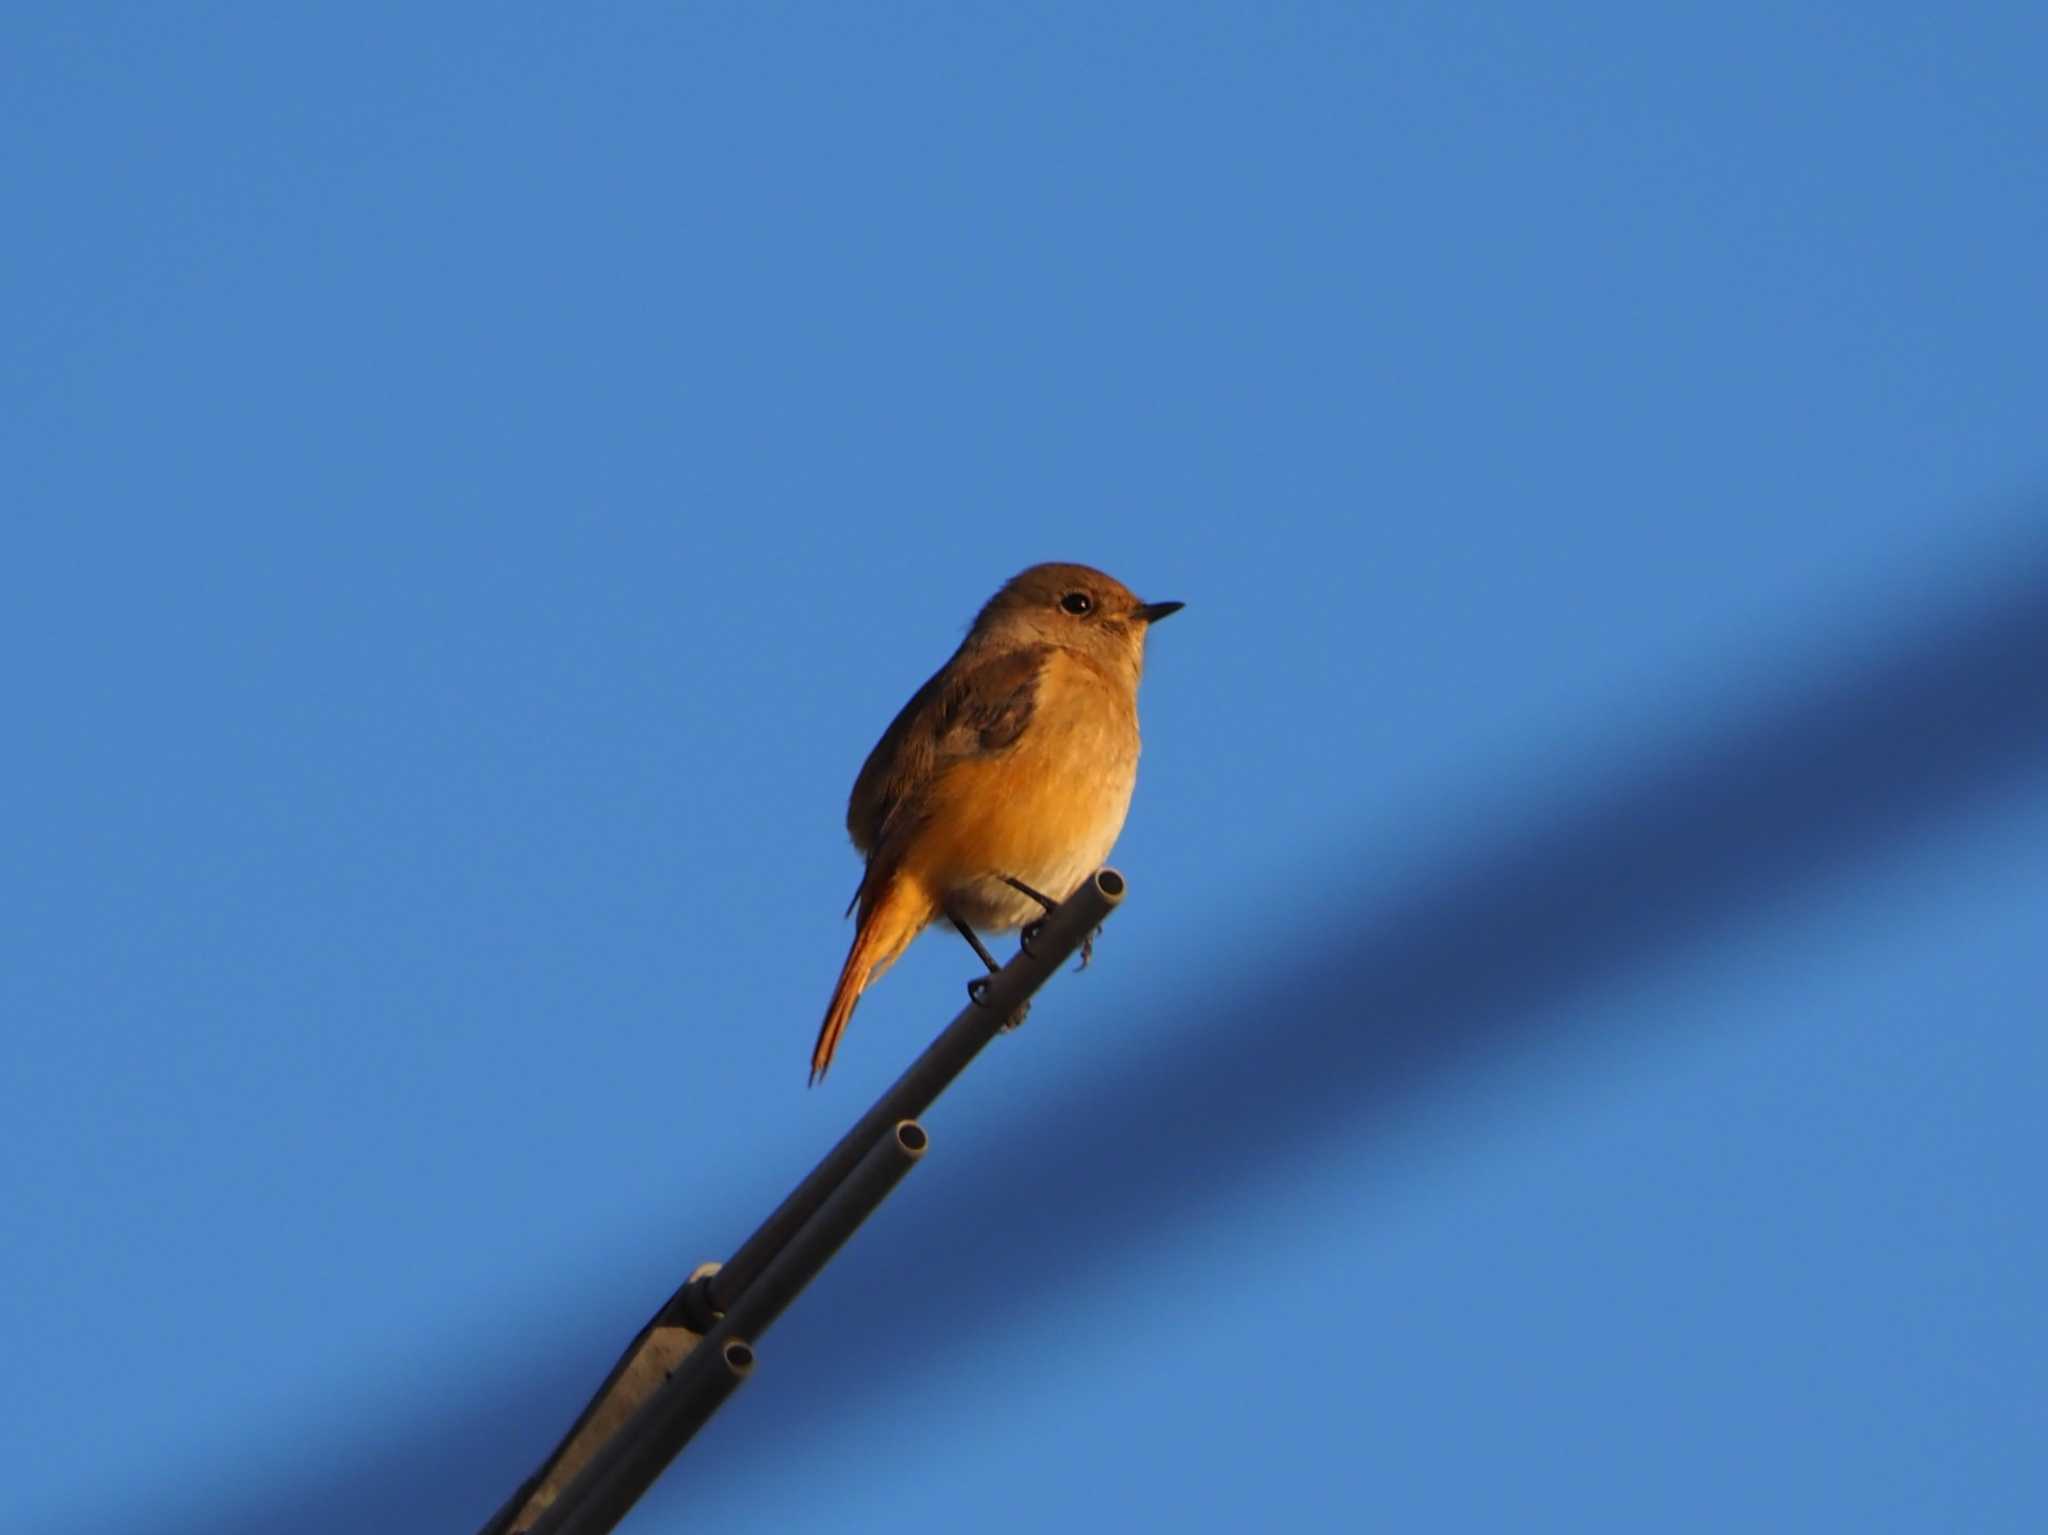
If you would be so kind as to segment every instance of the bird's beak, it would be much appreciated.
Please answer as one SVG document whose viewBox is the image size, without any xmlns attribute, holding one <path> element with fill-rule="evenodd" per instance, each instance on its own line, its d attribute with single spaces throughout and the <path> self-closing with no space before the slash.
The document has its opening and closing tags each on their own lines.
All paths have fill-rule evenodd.
<svg viewBox="0 0 2048 1535">
<path fill-rule="evenodd" d="M 1186 605 L 1179 601 L 1167 601 L 1140 605 L 1136 610 L 1136 615 L 1148 624 L 1155 623 L 1181 610 Z"/>
</svg>

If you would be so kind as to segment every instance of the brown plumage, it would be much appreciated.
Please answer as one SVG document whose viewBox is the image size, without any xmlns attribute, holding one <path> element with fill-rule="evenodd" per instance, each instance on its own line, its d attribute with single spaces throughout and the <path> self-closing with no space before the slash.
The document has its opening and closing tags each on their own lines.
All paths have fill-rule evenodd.
<svg viewBox="0 0 2048 1535">
<path fill-rule="evenodd" d="M 942 917 L 989 933 L 1011 930 L 1042 914 L 1037 903 L 1004 881 L 1017 880 L 1056 901 L 1070 893 L 1108 856 L 1128 809 L 1140 749 L 1136 697 L 1148 628 L 1182 604 L 1142 602 L 1111 577 L 1084 565 L 1046 563 L 1021 572 L 985 605 L 955 655 L 911 697 L 870 753 L 855 783 L 848 807 L 848 833 L 868 862 L 854 901 L 858 927 L 813 1050 L 811 1080 L 823 1078 L 859 997 L 926 926 Z"/>
</svg>

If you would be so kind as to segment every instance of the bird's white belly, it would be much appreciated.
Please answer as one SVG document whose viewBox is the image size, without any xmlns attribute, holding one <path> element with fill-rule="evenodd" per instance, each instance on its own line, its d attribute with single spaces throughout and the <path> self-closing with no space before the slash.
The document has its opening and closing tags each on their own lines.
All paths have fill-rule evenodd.
<svg viewBox="0 0 2048 1535">
<path fill-rule="evenodd" d="M 1045 915 L 1044 908 L 1035 900 L 1017 891 L 997 874 L 975 877 L 955 889 L 948 904 L 952 912 L 979 930 L 995 933 L 1018 928 Z M 1105 862 L 1121 825 L 1121 821 L 1098 843 L 1074 848 L 1070 855 L 1040 867 L 1004 871 L 1057 903 L 1065 899 Z"/>
</svg>

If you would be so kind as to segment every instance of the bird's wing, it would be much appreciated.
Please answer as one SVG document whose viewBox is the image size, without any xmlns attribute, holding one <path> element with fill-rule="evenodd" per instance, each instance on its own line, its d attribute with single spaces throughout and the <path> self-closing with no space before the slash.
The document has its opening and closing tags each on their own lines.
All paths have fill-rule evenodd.
<svg viewBox="0 0 2048 1535">
<path fill-rule="evenodd" d="M 848 830 L 857 847 L 872 858 L 892 835 L 917 821 L 925 793 L 952 762 L 1003 751 L 1013 745 L 1031 718 L 1051 645 L 1034 645 L 959 664 L 958 656 L 917 690 L 884 733 L 859 773 L 849 802 Z"/>
</svg>

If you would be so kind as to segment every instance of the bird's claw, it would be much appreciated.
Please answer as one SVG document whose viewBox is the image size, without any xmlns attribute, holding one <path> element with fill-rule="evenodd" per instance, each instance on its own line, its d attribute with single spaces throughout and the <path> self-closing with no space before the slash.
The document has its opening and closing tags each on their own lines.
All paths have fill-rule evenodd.
<svg viewBox="0 0 2048 1535">
<path fill-rule="evenodd" d="M 971 1003 L 985 1006 L 990 983 L 989 976 L 975 977 L 966 984 Z M 1018 1006 L 1000 1027 L 1003 1032 L 1013 1030 L 1022 1024 L 1029 1012 L 1031 1002 L 1027 999 Z"/>
<path fill-rule="evenodd" d="M 1086 969 L 1091 963 L 1094 944 L 1096 939 L 1103 930 L 1099 925 L 1083 939 L 1079 949 L 1080 959 L 1078 969 Z"/>
</svg>

